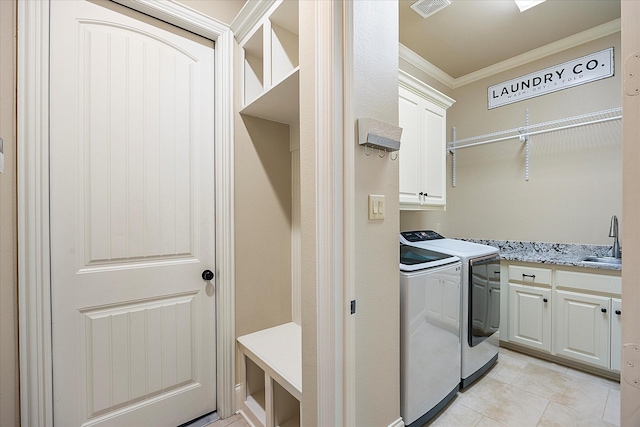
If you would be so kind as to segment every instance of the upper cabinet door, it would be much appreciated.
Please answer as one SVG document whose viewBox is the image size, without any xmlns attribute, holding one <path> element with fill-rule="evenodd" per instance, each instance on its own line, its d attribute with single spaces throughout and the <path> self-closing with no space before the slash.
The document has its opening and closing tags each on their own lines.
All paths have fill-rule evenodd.
<svg viewBox="0 0 640 427">
<path fill-rule="evenodd" d="M 401 209 L 410 210 L 430 209 L 441 210 L 445 208 L 446 198 L 446 110 L 454 101 L 420 81 L 401 71 L 399 79 L 399 126 L 403 128 L 401 140 L 400 156 L 399 200 Z"/>
<path fill-rule="evenodd" d="M 420 147 L 420 165 L 419 172 L 420 180 L 419 185 L 422 192 L 421 204 L 428 206 L 445 206 L 446 200 L 446 110 L 438 106 L 424 101 L 421 111 L 422 115 L 421 124 L 422 135 Z"/>
<path fill-rule="evenodd" d="M 410 204 L 419 205 L 420 201 L 418 194 L 420 191 L 420 181 L 419 172 L 421 163 L 419 146 L 420 130 L 420 123 L 422 118 L 420 100 L 418 96 L 401 87 L 399 88 L 399 126 L 403 129 L 401 139 L 401 150 L 399 155 L 400 191 L 399 189 L 400 204 L 406 203 Z"/>
</svg>

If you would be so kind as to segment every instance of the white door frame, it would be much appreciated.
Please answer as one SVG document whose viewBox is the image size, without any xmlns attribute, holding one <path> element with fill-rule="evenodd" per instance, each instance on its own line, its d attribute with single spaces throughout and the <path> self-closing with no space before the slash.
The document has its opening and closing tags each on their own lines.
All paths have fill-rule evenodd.
<svg viewBox="0 0 640 427">
<path fill-rule="evenodd" d="M 51 328 L 49 197 L 49 19 L 50 1 L 18 1 L 18 90 L 17 94 L 18 188 L 18 280 L 21 422 L 24 427 L 53 426 L 53 402 Z M 215 142 L 216 228 L 217 410 L 222 419 L 234 414 L 235 358 L 234 235 L 234 207 L 233 106 L 233 36 L 228 26 L 171 0 L 113 0 L 121 4 L 215 41 Z"/>
</svg>

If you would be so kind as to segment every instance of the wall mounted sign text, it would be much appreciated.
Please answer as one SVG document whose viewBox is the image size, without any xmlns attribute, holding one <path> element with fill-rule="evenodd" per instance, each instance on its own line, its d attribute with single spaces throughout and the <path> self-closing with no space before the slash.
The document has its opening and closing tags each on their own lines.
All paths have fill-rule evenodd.
<svg viewBox="0 0 640 427">
<path fill-rule="evenodd" d="M 561 64 L 492 86 L 488 87 L 488 109 L 491 109 L 575 86 L 610 77 L 614 75 L 614 48 L 612 47 Z"/>
</svg>

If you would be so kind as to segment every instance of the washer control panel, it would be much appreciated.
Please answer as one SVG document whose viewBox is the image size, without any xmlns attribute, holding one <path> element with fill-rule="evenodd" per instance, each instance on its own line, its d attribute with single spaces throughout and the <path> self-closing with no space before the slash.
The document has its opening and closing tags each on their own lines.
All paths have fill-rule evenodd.
<svg viewBox="0 0 640 427">
<path fill-rule="evenodd" d="M 399 233 L 408 241 L 411 242 L 416 242 L 427 241 L 431 240 L 444 239 L 444 237 L 436 232 L 432 230 L 424 230 L 420 231 L 408 231 Z"/>
</svg>

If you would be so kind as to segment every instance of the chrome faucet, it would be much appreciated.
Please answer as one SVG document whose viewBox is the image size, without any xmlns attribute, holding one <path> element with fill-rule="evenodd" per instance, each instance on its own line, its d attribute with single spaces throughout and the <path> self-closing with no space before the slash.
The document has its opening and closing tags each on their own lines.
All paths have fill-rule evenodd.
<svg viewBox="0 0 640 427">
<path fill-rule="evenodd" d="M 611 223 L 610 227 L 609 236 L 614 238 L 614 243 L 612 249 L 612 257 L 617 258 L 621 258 L 621 247 L 619 242 L 618 221 L 617 216 L 613 215 L 611 219 Z"/>
</svg>

